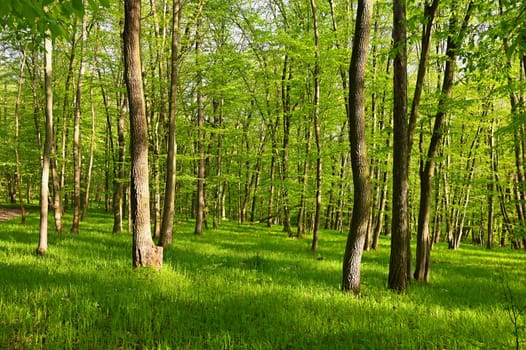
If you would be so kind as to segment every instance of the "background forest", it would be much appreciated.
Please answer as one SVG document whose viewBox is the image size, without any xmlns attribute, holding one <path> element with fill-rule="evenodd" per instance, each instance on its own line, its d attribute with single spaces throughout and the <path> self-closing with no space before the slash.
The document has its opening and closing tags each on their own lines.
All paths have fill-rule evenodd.
<svg viewBox="0 0 526 350">
<path fill-rule="evenodd" d="M 148 131 L 150 196 L 153 236 L 160 237 L 171 134 L 176 142 L 175 221 L 196 219 L 195 233 L 218 228 L 225 220 L 283 226 L 288 237 L 313 236 L 313 249 L 317 249 L 318 228 L 349 231 L 353 197 L 347 117 L 350 61 L 357 2 L 332 0 L 313 2 L 292 0 L 244 1 L 184 1 L 175 22 L 170 1 L 150 0 L 142 2 L 142 70 Z M 437 162 L 431 174 L 430 227 L 432 244 L 445 240 L 455 250 L 464 239 L 490 248 L 494 245 L 525 247 L 526 193 L 524 105 L 526 58 L 525 5 L 519 1 L 488 1 L 446 0 L 407 3 L 407 54 L 409 106 L 414 128 L 409 177 L 409 232 L 417 233 L 422 178 L 429 158 Z M 88 208 L 101 208 L 114 214 L 113 232 L 126 231 L 130 165 L 128 112 L 122 49 L 123 11 L 121 2 L 74 1 L 58 3 L 46 0 L 1 2 L 1 31 L 0 192 L 3 200 L 23 206 L 38 203 L 46 135 L 53 135 L 50 185 L 57 230 L 80 232 Z M 374 2 L 366 76 L 366 132 L 372 191 L 372 210 L 368 219 L 365 249 L 376 249 L 379 235 L 390 235 L 391 214 L 393 122 L 393 61 L 398 49 L 392 45 L 392 3 L 385 1 Z M 44 37 L 51 37 L 53 71 L 48 82 L 45 77 Z M 52 91 L 54 124 L 46 132 L 46 91 Z M 172 75 L 176 71 L 176 114 L 172 123 L 170 108 Z M 440 136 L 436 155 L 428 153 L 437 130 Z M 71 227 L 61 227 L 61 214 L 73 217 Z M 449 94 L 444 89 L 446 74 L 453 76 Z M 429 35 L 428 54 L 423 63 L 425 36 Z M 452 73 L 446 66 L 451 60 L 457 65 Z M 172 36 L 177 29 L 177 46 L 174 51 Z"/>
</svg>

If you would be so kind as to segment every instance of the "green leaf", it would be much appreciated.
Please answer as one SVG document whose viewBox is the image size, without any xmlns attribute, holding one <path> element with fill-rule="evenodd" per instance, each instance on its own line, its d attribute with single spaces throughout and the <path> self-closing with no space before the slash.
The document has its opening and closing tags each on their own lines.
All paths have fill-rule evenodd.
<svg viewBox="0 0 526 350">
<path fill-rule="evenodd" d="M 81 0 L 72 0 L 72 4 L 73 10 L 79 14 L 82 14 L 84 11 L 83 1 Z"/>
</svg>

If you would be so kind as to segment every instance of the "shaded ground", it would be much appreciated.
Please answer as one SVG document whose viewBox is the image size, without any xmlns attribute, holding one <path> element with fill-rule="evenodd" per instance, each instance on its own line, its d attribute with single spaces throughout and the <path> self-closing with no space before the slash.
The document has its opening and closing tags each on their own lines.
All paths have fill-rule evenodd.
<svg viewBox="0 0 526 350">
<path fill-rule="evenodd" d="M 18 208 L 4 208 L 0 207 L 0 221 L 5 221 L 21 215 L 21 210 Z"/>
</svg>

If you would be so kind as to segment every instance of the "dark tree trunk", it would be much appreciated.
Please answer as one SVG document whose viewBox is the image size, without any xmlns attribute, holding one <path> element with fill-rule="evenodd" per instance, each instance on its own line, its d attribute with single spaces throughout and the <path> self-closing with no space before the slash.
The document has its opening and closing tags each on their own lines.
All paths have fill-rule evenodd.
<svg viewBox="0 0 526 350">
<path fill-rule="evenodd" d="M 358 3 L 351 61 L 349 69 L 349 111 L 348 115 L 349 127 L 349 135 L 354 192 L 352 218 L 344 256 L 342 276 L 342 290 L 358 293 L 360 289 L 360 267 L 369 216 L 371 199 L 371 186 L 369 176 L 369 162 L 366 143 L 365 132 L 365 72 L 371 23 L 372 0 L 359 0 Z"/>
<path fill-rule="evenodd" d="M 394 59 L 393 79 L 394 97 L 393 119 L 394 123 L 393 164 L 393 185 L 391 241 L 391 247 L 388 282 L 388 287 L 398 292 L 404 292 L 407 288 L 408 275 L 407 268 L 410 263 L 408 200 L 408 177 L 409 167 L 408 146 L 409 142 L 408 135 L 407 100 L 407 37 L 405 24 L 406 20 L 406 9 L 404 0 L 394 0 L 393 5 L 393 20 L 394 24 L 393 35 L 393 43 L 397 53 Z"/>
<path fill-rule="evenodd" d="M 125 22 L 123 35 L 124 49 L 125 74 L 128 96 L 130 119 L 131 169 L 131 216 L 133 224 L 133 239 L 132 262 L 134 267 L 153 266 L 159 270 L 162 266 L 163 247 L 156 247 L 152 239 L 150 224 L 149 184 L 148 165 L 148 139 L 144 97 L 141 69 L 140 44 L 140 30 L 141 0 L 125 0 Z"/>
</svg>

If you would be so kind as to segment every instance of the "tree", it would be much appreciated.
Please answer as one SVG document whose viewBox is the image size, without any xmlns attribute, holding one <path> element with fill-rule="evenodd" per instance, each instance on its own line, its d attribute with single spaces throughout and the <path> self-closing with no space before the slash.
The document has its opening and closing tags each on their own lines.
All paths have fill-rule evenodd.
<svg viewBox="0 0 526 350">
<path fill-rule="evenodd" d="M 131 166 L 131 214 L 133 225 L 133 239 L 132 262 L 134 267 L 152 266 L 158 269 L 162 268 L 163 247 L 156 247 L 152 239 L 150 224 L 149 187 L 148 170 L 148 139 L 141 68 L 140 30 L 141 26 L 141 0 L 125 0 L 124 5 L 125 18 L 123 35 L 125 72 L 125 77 L 128 94 L 128 104 L 130 120 Z"/>
<path fill-rule="evenodd" d="M 351 150 L 351 160 L 353 175 L 354 194 L 352 215 L 343 262 L 342 291 L 360 292 L 360 267 L 369 215 L 371 199 L 371 188 L 369 176 L 369 160 L 367 154 L 365 131 L 365 71 L 366 67 L 373 0 L 359 0 L 356 15 L 356 20 L 351 61 L 349 69 L 349 111 L 348 115 L 349 129 L 349 138 Z"/>
<path fill-rule="evenodd" d="M 394 105 L 393 109 L 394 131 L 393 154 L 393 183 L 391 249 L 389 269 L 388 287 L 399 292 L 406 291 L 408 274 L 407 267 L 410 256 L 409 244 L 408 187 L 409 166 L 408 145 L 407 98 L 407 45 L 406 22 L 406 7 L 405 0 L 394 0 L 393 5 L 393 45 L 395 53 L 393 77 Z"/>
<path fill-rule="evenodd" d="M 453 91 L 457 52 L 463 40 L 469 21 L 473 6 L 473 2 L 469 2 L 462 24 L 458 27 L 457 22 L 456 13 L 451 15 L 446 52 L 447 59 L 444 74 L 441 92 L 438 104 L 438 108 L 434 120 L 433 130 L 426 157 L 420 169 L 420 204 L 418 218 L 417 247 L 416 250 L 416 263 L 414 277 L 419 281 L 427 282 L 429 278 L 430 264 L 430 217 L 431 201 L 432 181 L 436 164 L 436 159 L 441 142 L 446 129 L 446 116 L 449 102 Z"/>
<path fill-rule="evenodd" d="M 319 116 L 320 112 L 319 102 L 320 96 L 320 78 L 321 74 L 320 63 L 320 46 L 319 37 L 318 18 L 315 0 L 310 0 L 314 27 L 315 55 L 314 82 L 314 93 L 313 106 L 315 138 L 317 151 L 316 156 L 316 198 L 315 213 L 313 235 L 311 250 L 316 251 L 318 247 L 318 237 L 319 233 L 322 199 L 322 163 Z"/>
<path fill-rule="evenodd" d="M 178 77 L 179 73 L 178 66 L 180 50 L 180 26 L 182 11 L 182 0 L 174 0 L 172 12 L 172 48 L 170 84 L 169 117 L 168 142 L 168 152 L 166 176 L 163 215 L 162 219 L 160 244 L 164 246 L 172 242 L 175 199 L 176 173 L 176 155 L 177 151 L 176 136 L 177 90 L 178 92 Z"/>
<path fill-rule="evenodd" d="M 49 187 L 50 167 L 52 156 L 54 138 L 53 135 L 53 101 L 52 78 L 52 56 L 53 46 L 51 38 L 45 38 L 44 42 L 45 50 L 45 91 L 46 95 L 45 120 L 45 125 L 46 133 L 44 147 L 44 151 L 42 163 L 41 182 L 40 211 L 40 237 L 39 244 L 36 251 L 38 255 L 43 255 L 47 252 L 48 244 L 48 221 L 49 199 Z"/>
</svg>

